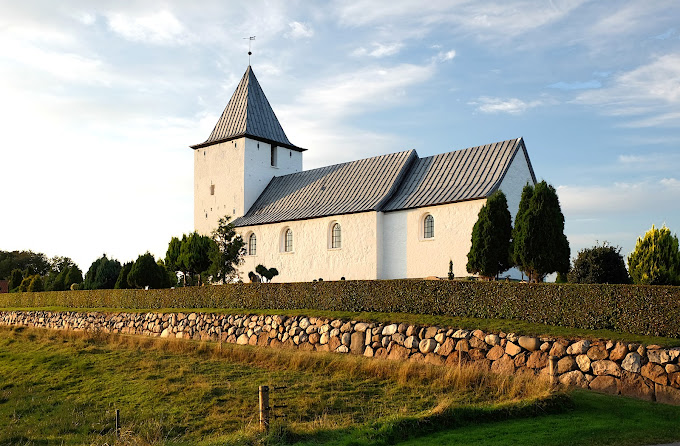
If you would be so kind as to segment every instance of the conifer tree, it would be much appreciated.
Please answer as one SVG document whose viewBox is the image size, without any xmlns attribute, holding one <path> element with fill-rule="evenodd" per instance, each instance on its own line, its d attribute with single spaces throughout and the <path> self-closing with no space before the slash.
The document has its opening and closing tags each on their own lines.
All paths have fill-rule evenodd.
<svg viewBox="0 0 680 446">
<path fill-rule="evenodd" d="M 131 267 L 127 276 L 127 281 L 130 286 L 134 288 L 143 288 L 147 287 L 156 289 L 164 287 L 167 283 L 166 270 L 157 264 L 152 254 L 148 252 L 146 254 L 140 255 Z"/>
<path fill-rule="evenodd" d="M 498 190 L 489 197 L 486 203 L 479 211 L 478 219 L 473 228 L 471 239 L 472 244 L 468 255 L 467 272 L 475 273 L 485 277 L 494 277 L 511 267 L 510 239 L 512 233 L 511 216 L 508 208 L 506 196 L 502 191 Z"/>
<path fill-rule="evenodd" d="M 127 289 L 131 287 L 128 283 L 128 276 L 133 266 L 134 262 L 126 262 L 122 267 L 118 277 L 114 286 L 114 289 Z"/>
<path fill-rule="evenodd" d="M 15 269 L 11 271 L 9 283 L 9 289 L 12 290 L 18 288 L 21 283 L 23 279 L 22 273 L 20 269 Z"/>
<path fill-rule="evenodd" d="M 569 271 L 570 250 L 568 241 L 564 233 L 564 219 L 555 188 L 543 181 L 534 186 L 526 185 L 523 190 L 513 232 L 513 261 L 529 278 L 533 282 L 541 282 L 547 274 L 554 272 L 565 274 Z"/>
<path fill-rule="evenodd" d="M 31 280 L 27 288 L 28 293 L 29 292 L 39 292 L 44 291 L 44 283 L 40 275 L 36 274 L 31 277 Z"/>
<path fill-rule="evenodd" d="M 628 258 L 629 272 L 635 284 L 650 284 L 667 285 L 680 284 L 680 256 L 678 239 L 665 225 L 658 230 L 653 224 L 651 229 L 642 237 L 638 238 L 635 250 Z"/>
</svg>

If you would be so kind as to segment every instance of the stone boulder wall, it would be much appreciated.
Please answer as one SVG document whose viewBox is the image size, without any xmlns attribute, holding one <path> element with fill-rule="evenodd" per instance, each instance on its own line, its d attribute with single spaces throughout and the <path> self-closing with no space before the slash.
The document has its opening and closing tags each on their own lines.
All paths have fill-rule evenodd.
<svg viewBox="0 0 680 446">
<path fill-rule="evenodd" d="M 498 373 L 511 374 L 519 370 L 530 371 L 538 375 L 551 375 L 562 384 L 672 404 L 680 404 L 680 347 L 671 348 L 614 341 L 523 336 L 513 333 L 495 333 L 446 327 L 412 325 L 400 323 L 376 323 L 301 316 L 194 313 L 125 313 L 22 311 L 0 311 L 0 324 L 66 330 L 95 331 L 152 336 L 156 337 L 216 341 L 246 345 L 352 354 L 396 360 L 419 361 L 437 365 L 454 366 L 464 362 Z"/>
</svg>

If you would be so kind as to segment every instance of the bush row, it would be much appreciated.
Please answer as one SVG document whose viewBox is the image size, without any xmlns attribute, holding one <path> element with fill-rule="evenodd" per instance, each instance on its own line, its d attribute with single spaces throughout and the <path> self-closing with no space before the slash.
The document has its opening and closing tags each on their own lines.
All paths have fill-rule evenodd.
<svg viewBox="0 0 680 446">
<path fill-rule="evenodd" d="M 586 329 L 608 329 L 636 334 L 680 338 L 680 287 L 664 286 L 560 284 L 527 284 L 523 283 L 396 280 L 380 281 L 354 281 L 266 284 L 237 284 L 153 290 L 93 290 L 4 294 L 0 295 L 0 307 L 37 307 L 58 306 L 88 308 L 150 309 L 165 308 L 307 309 L 334 311 L 396 312 L 464 317 L 512 319 L 544 324 Z"/>
</svg>

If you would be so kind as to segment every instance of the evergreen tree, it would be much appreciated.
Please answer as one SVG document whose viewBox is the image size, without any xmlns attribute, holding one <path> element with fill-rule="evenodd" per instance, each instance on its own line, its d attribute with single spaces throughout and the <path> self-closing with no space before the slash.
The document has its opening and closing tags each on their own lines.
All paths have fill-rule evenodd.
<svg viewBox="0 0 680 446">
<path fill-rule="evenodd" d="M 131 287 L 128 283 L 128 276 L 134 262 L 126 262 L 122 267 L 118 277 L 114 286 L 114 289 L 127 289 Z"/>
<path fill-rule="evenodd" d="M 35 275 L 31 275 L 24 278 L 20 284 L 17 290 L 19 292 L 27 292 L 29 286 L 31 282 Z"/>
<path fill-rule="evenodd" d="M 228 282 L 237 277 L 237 266 L 243 261 L 242 259 L 245 254 L 245 242 L 239 234 L 238 236 L 233 225 L 229 222 L 230 218 L 228 215 L 219 219 L 218 226 L 212 233 L 212 238 L 216 245 L 217 249 L 213 250 L 211 254 L 211 266 L 209 272 L 212 276 L 214 281 L 224 283 Z"/>
<path fill-rule="evenodd" d="M 167 277 L 164 269 L 157 264 L 152 254 L 148 252 L 139 256 L 132 266 L 127 276 L 127 281 L 130 286 L 134 288 L 144 288 L 148 286 L 150 288 L 163 288 L 167 283 Z"/>
<path fill-rule="evenodd" d="M 36 274 L 36 275 L 31 276 L 31 279 L 27 289 L 28 292 L 39 292 L 44 291 L 44 284 L 42 279 L 40 275 Z"/>
<path fill-rule="evenodd" d="M 9 282 L 9 289 L 12 290 L 18 288 L 21 283 L 23 279 L 23 276 L 21 270 L 17 269 L 15 269 L 11 271 Z"/>
<path fill-rule="evenodd" d="M 83 282 L 82 272 L 78 266 L 74 264 L 71 268 L 69 268 L 65 276 L 64 281 L 64 290 L 68 290 L 72 289 L 72 285 L 76 284 L 78 285 Z"/>
<path fill-rule="evenodd" d="M 564 233 L 564 219 L 555 189 L 543 180 L 534 187 L 528 185 L 524 187 L 513 231 L 513 261 L 523 272 L 527 274 L 532 282 L 540 282 L 548 273 L 557 272 L 565 274 L 569 271 L 570 250 L 568 241 Z"/>
<path fill-rule="evenodd" d="M 217 249 L 215 242 L 209 237 L 203 236 L 195 232 L 186 237 L 186 241 L 181 244 L 179 261 L 182 266 L 183 270 L 190 274 L 195 274 L 199 276 L 198 284 L 201 285 L 202 281 L 202 277 L 210 267 L 212 262 L 211 258 L 213 250 Z"/>
<path fill-rule="evenodd" d="M 487 277 L 495 277 L 500 273 L 505 271 L 511 267 L 510 239 L 512 234 L 512 225 L 510 213 L 508 209 L 507 200 L 503 192 L 498 190 L 489 197 L 486 203 L 479 211 L 478 219 L 473 228 L 471 239 L 471 248 L 468 254 L 468 262 L 466 268 L 469 273 L 475 273 Z"/>
<path fill-rule="evenodd" d="M 83 284 L 85 289 L 113 289 L 122 268 L 120 264 L 117 260 L 107 258 L 106 253 L 101 257 L 93 262 L 85 276 Z"/>
<path fill-rule="evenodd" d="M 621 248 L 609 245 L 605 243 L 581 250 L 574 261 L 573 266 L 568 275 L 569 282 L 576 283 L 603 283 L 620 284 L 629 282 L 629 278 L 622 255 L 620 254 Z"/>
<path fill-rule="evenodd" d="M 680 256 L 678 239 L 665 225 L 658 230 L 653 224 L 651 229 L 642 237 L 638 238 L 635 250 L 628 258 L 629 273 L 635 284 L 650 284 L 667 285 L 680 284 Z"/>
</svg>

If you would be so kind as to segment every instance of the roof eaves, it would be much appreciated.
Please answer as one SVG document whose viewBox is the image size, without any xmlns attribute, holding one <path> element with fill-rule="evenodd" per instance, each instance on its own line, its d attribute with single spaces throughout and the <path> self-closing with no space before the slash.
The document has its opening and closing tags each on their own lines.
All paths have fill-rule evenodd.
<svg viewBox="0 0 680 446">
<path fill-rule="evenodd" d="M 290 144 L 284 143 L 255 135 L 249 134 L 248 132 L 245 132 L 217 140 L 213 141 L 209 141 L 189 146 L 194 150 L 229 141 L 243 137 L 245 137 L 279 147 L 282 147 L 301 152 L 307 151 L 308 149 L 303 148 Z"/>
</svg>

